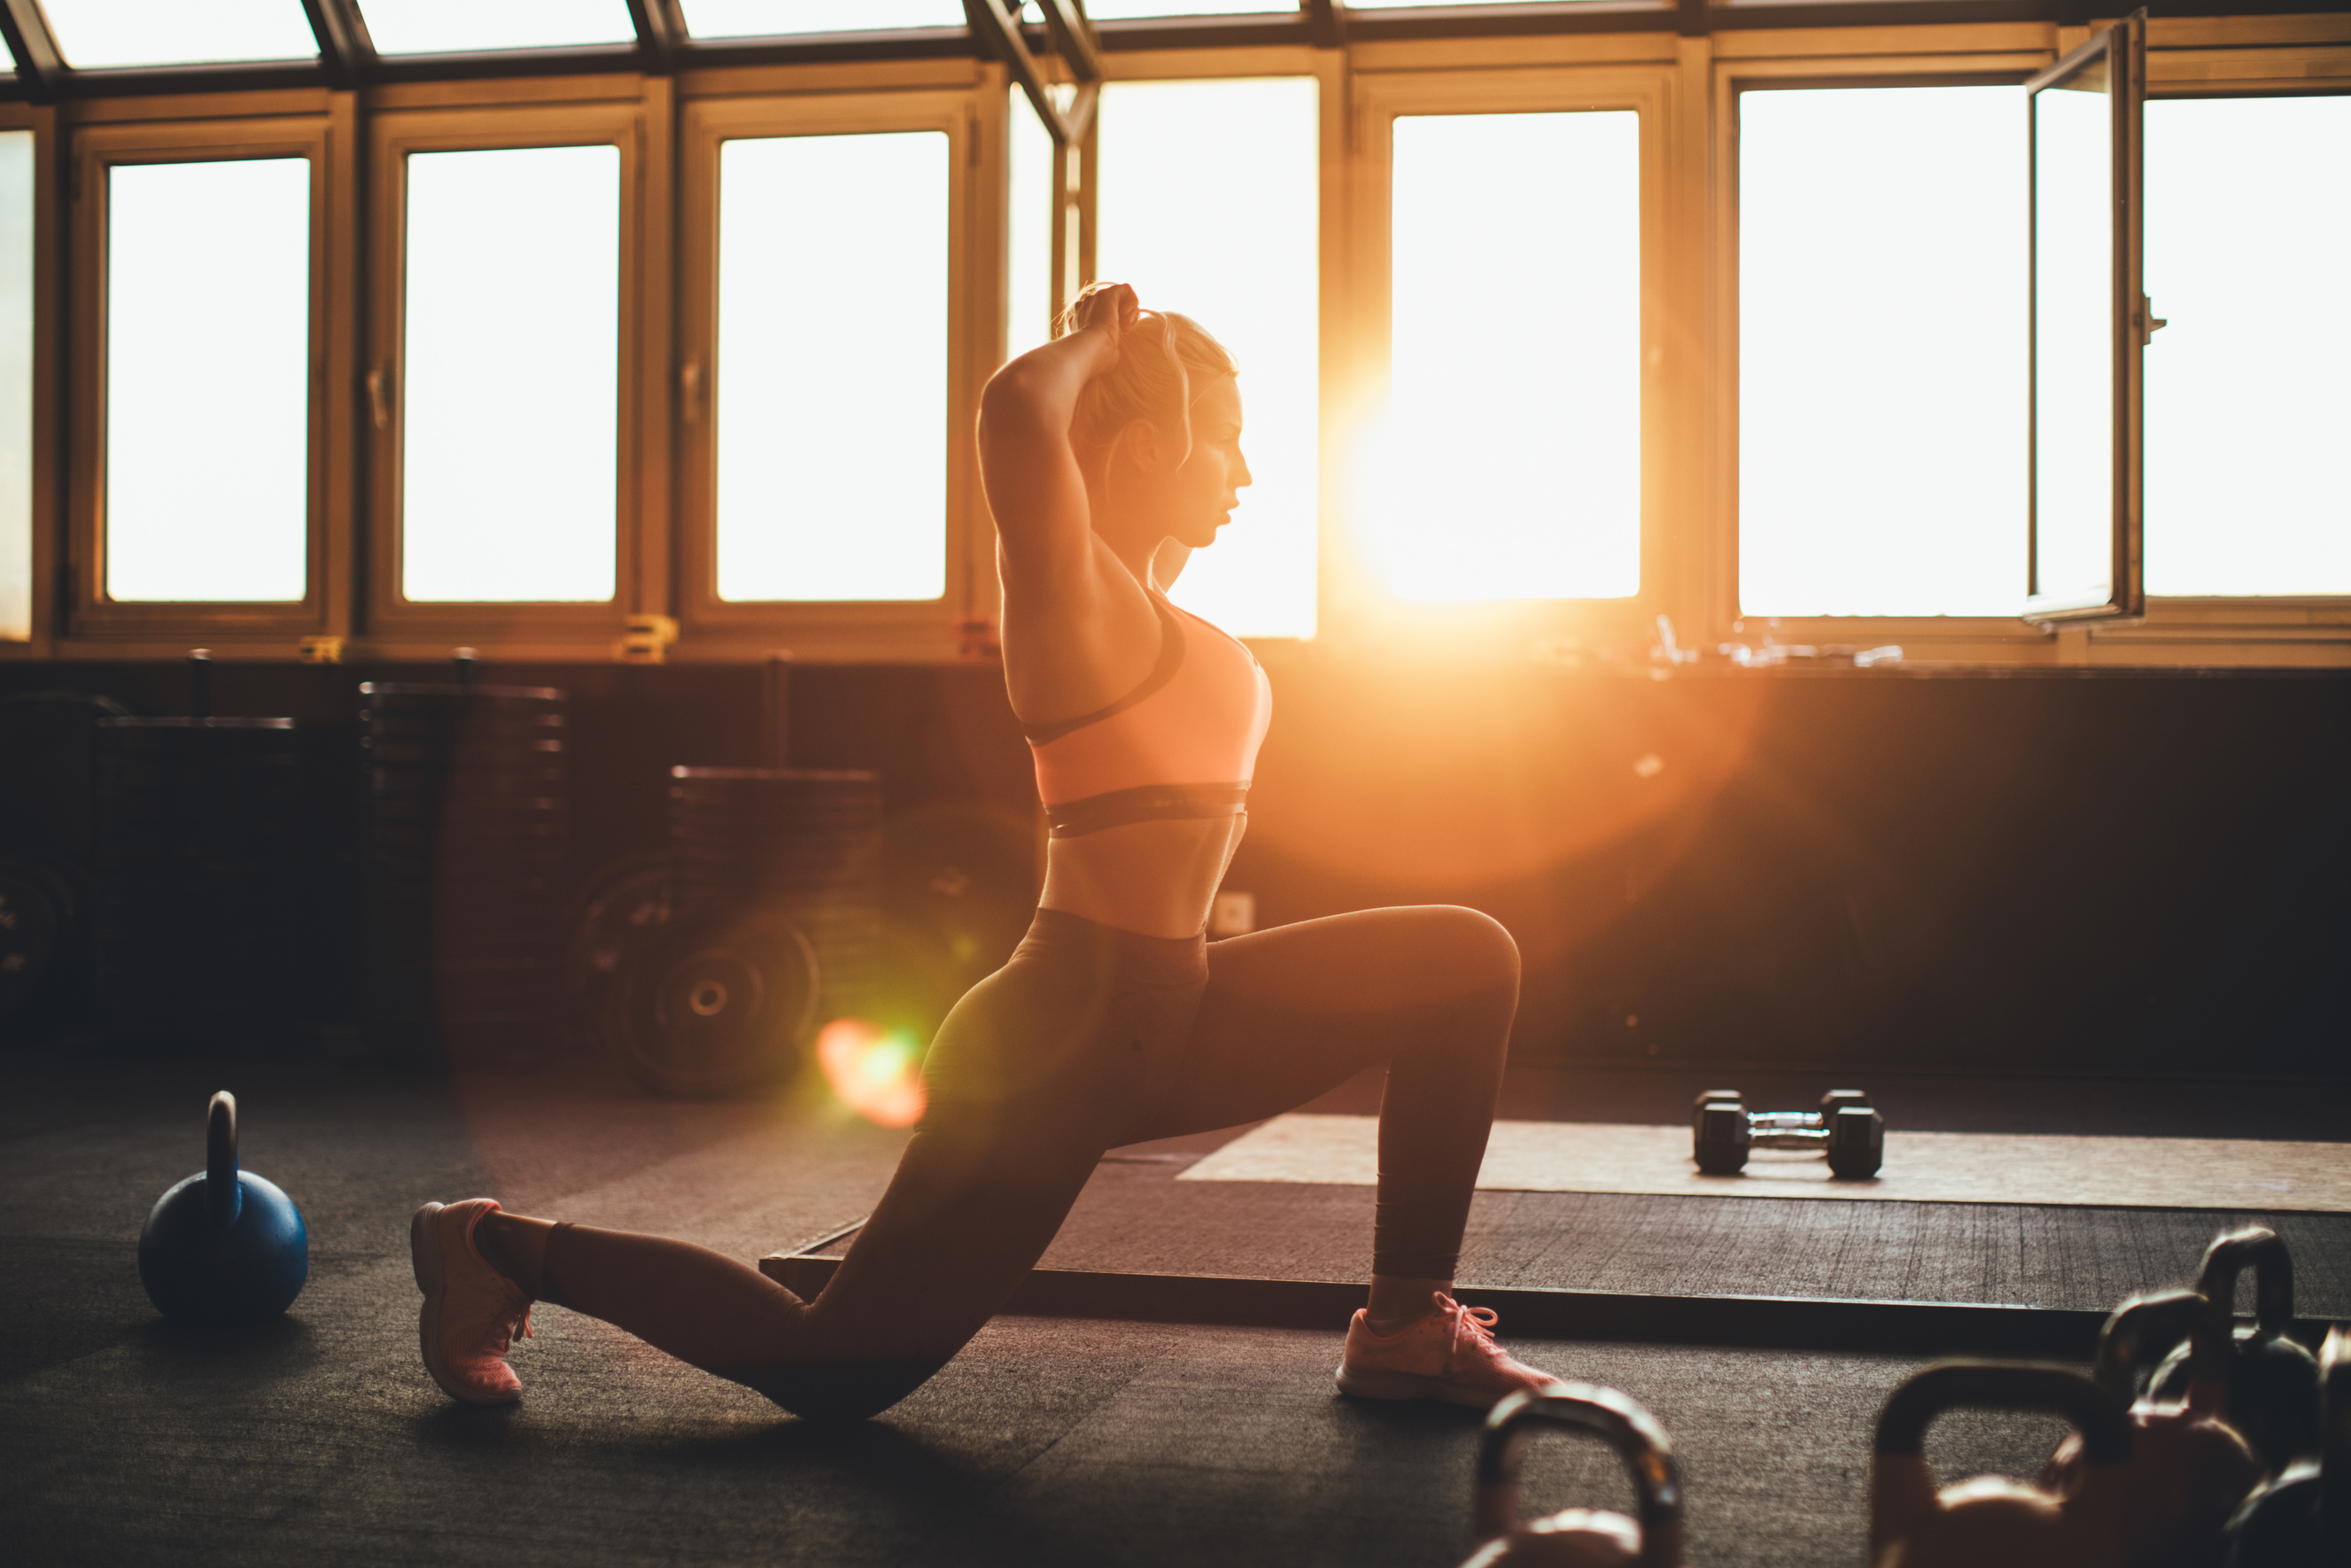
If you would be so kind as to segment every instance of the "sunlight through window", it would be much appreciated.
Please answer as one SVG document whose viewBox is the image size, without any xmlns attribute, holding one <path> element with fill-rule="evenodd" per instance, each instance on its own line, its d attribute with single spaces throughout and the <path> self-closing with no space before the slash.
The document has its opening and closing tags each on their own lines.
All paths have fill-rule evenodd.
<svg viewBox="0 0 2351 1568">
<path fill-rule="evenodd" d="M 402 389 L 403 595 L 413 601 L 602 601 L 613 597 L 616 575 L 620 212 L 620 150 L 609 145 L 411 153 L 407 161 L 404 385 Z"/>
<path fill-rule="evenodd" d="M 1097 277 L 1134 284 L 1145 308 L 1168 308 L 1201 321 L 1238 360 L 1245 419 L 1243 446 L 1255 479 L 1215 548 L 1195 553 L 1171 597 L 1238 636 L 1307 637 L 1314 633 L 1319 482 L 1319 148 L 1317 84 L 1311 77 L 1115 83 L 1104 88 L 1100 110 Z"/>
<path fill-rule="evenodd" d="M 717 580 L 722 599 L 771 601 L 915 601 L 945 594 L 950 148 L 944 133 L 923 131 L 735 140 L 722 146 L 717 406 Z"/>
<path fill-rule="evenodd" d="M 683 0 L 688 31 L 698 37 L 755 37 L 812 33 L 887 30 L 919 27 L 965 27 L 968 21 L 960 0 Z"/>
<path fill-rule="evenodd" d="M 1054 142 L 1024 93 L 1016 88 L 1010 94 L 1008 262 L 1008 357 L 1016 356 L 1049 340 L 1051 335 L 1051 250 L 1054 211 Z"/>
<path fill-rule="evenodd" d="M 1392 377 L 1388 415 L 1366 440 L 1357 508 L 1394 592 L 1407 600 L 1615 598 L 1638 592 L 1640 528 L 1640 260 L 1639 117 L 1632 111 L 1399 117 L 1394 123 Z"/>
<path fill-rule="evenodd" d="M 1740 96 L 1740 605 L 1761 615 L 2014 615 L 2023 600 L 2026 409 L 2024 126 L 2018 89 L 1991 86 L 1749 91 Z"/>
<path fill-rule="evenodd" d="M 32 633 L 32 422 L 34 312 L 35 133 L 28 130 L 0 130 L 0 640 L 24 641 Z"/>
<path fill-rule="evenodd" d="M 2146 350 L 2146 575 L 2148 592 L 2171 595 L 2351 594 L 2351 486 L 2345 484 L 2343 452 L 2351 444 L 2351 327 L 2339 306 L 2351 227 L 2351 97 L 2164 99 L 2146 104 L 2146 287 L 2157 315 L 2168 320 Z"/>
<path fill-rule="evenodd" d="M 307 587 L 310 358 L 311 163 L 299 158 L 119 165 L 109 171 L 106 297 L 104 561 L 107 594 L 120 601 L 283 601 L 302 599 Z"/>
<path fill-rule="evenodd" d="M 1087 0 L 1085 10 L 1088 16 L 1095 21 L 1181 16 L 1257 14 L 1272 12 L 1295 13 L 1299 5 L 1280 0 L 1206 0 L 1186 4 L 1180 0 Z"/>
<path fill-rule="evenodd" d="M 316 39 L 299 0 L 207 0 L 201 5 L 186 0 L 42 0 L 41 7 L 63 57 L 74 68 L 97 68 L 246 60 L 308 59 L 319 53 Z"/>
<path fill-rule="evenodd" d="M 360 0 L 360 9 L 376 50 L 388 55 L 567 47 L 635 41 L 636 33 L 624 0 Z"/>
</svg>

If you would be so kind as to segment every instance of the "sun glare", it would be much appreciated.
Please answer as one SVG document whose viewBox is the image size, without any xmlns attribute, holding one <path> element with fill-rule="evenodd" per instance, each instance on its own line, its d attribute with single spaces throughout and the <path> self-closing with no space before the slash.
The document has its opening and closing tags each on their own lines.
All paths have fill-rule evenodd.
<svg viewBox="0 0 2351 1568">
<path fill-rule="evenodd" d="M 819 1065 L 835 1097 L 849 1109 L 877 1125 L 894 1128 L 911 1126 L 921 1119 L 926 1108 L 926 1093 L 919 1071 L 922 1052 L 916 1043 L 903 1031 L 887 1031 L 863 1019 L 843 1018 L 828 1024 L 820 1033 L 815 1045 Z"/>
</svg>

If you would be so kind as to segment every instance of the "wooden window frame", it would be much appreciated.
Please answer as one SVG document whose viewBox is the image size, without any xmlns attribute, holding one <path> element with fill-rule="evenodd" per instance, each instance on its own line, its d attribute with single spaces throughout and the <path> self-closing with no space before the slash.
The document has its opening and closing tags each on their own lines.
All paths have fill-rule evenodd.
<svg viewBox="0 0 2351 1568">
<path fill-rule="evenodd" d="M 66 425 L 64 412 L 51 392 L 59 382 L 61 277 L 59 235 L 65 231 L 65 186 L 56 152 L 58 126 L 54 108 L 9 102 L 0 105 L 0 130 L 26 130 L 34 134 L 33 347 L 31 413 L 30 533 L 30 635 L 22 639 L 0 638 L 0 662 L 50 657 L 60 634 L 60 531 L 57 526 L 62 470 L 57 459 Z"/>
<path fill-rule="evenodd" d="M 373 117 L 369 134 L 370 277 L 363 424 L 369 458 L 369 585 L 366 608 L 370 649 L 411 655 L 459 642 L 494 648 L 501 657 L 604 657 L 642 591 L 640 562 L 661 521 L 644 504 L 647 434 L 663 423 L 646 391 L 666 378 L 648 374 L 646 277 L 648 271 L 647 131 L 643 102 L 632 98 L 561 104 L 459 104 L 388 109 Z M 412 601 L 401 591 L 407 157 L 410 153 L 544 148 L 612 144 L 619 151 L 620 260 L 616 308 L 619 335 L 613 597 L 598 601 Z"/>
<path fill-rule="evenodd" d="M 1006 110 L 1001 72 L 995 70 L 973 85 L 750 98 L 699 97 L 684 104 L 680 129 L 676 602 L 683 657 L 745 657 L 788 645 L 796 658 L 946 662 L 964 652 L 967 622 L 994 615 L 993 528 L 978 482 L 976 428 L 979 392 L 1004 356 L 1003 200 L 1007 135 L 982 133 L 982 124 L 1001 124 Z M 728 140 L 933 131 L 947 136 L 950 178 L 944 593 L 927 601 L 727 601 L 718 595 L 716 579 L 716 412 L 724 383 L 716 359 L 718 299 L 720 149 Z M 840 308 L 870 309 L 881 302 L 848 300 Z"/>
<path fill-rule="evenodd" d="M 303 637 L 335 633 L 348 567 L 349 511 L 337 483 L 342 457 L 330 435 L 338 409 L 336 365 L 343 357 L 335 326 L 342 303 L 333 264 L 340 203 L 335 113 L 329 111 L 202 120 L 122 121 L 76 125 L 71 129 L 70 270 L 81 286 L 72 290 L 68 466 L 70 638 L 105 646 L 195 638 L 225 643 L 262 642 L 283 645 Z M 114 601 L 105 593 L 106 338 L 109 171 L 117 165 L 304 157 L 311 165 L 308 518 L 304 597 L 276 602 Z"/>
<path fill-rule="evenodd" d="M 1513 655 L 1573 640 L 1612 645 L 1651 639 L 1661 613 L 1686 629 L 1692 623 L 1690 528 L 1701 495 L 1676 455 L 1689 448 L 1680 423 L 1697 415 L 1698 378 L 1685 359 L 1670 351 L 1686 306 L 1684 277 L 1693 238 L 1675 217 L 1686 206 L 1685 173 L 1676 157 L 1683 78 L 1668 47 L 1664 59 L 1358 73 L 1351 84 L 1350 183 L 1345 214 L 1348 321 L 1339 335 L 1353 352 L 1340 376 L 1343 391 L 1325 402 L 1326 484 L 1347 481 L 1343 471 L 1364 411 L 1381 402 L 1389 372 L 1392 313 L 1392 123 L 1400 116 L 1630 110 L 1639 115 L 1641 268 L 1640 587 L 1631 598 L 1411 601 L 1397 598 L 1379 578 L 1354 528 L 1326 528 L 1323 538 L 1323 628 L 1343 644 L 1411 644 Z M 1509 298 L 1463 299 L 1464 329 L 1501 331 L 1524 297 L 1514 289 Z"/>
</svg>

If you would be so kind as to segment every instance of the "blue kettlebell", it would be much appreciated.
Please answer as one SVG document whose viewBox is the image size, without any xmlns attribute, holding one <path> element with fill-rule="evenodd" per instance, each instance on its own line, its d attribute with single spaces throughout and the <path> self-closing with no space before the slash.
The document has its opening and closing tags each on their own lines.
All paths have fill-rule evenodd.
<svg viewBox="0 0 2351 1568">
<path fill-rule="evenodd" d="M 206 1169 L 174 1185 L 158 1200 L 142 1228 L 137 1251 L 141 1281 L 150 1298 L 168 1320 L 193 1324 L 226 1325 L 264 1321 L 286 1312 L 308 1281 L 308 1228 L 297 1206 L 277 1185 L 238 1168 L 235 1098 L 224 1090 L 212 1096 L 208 1110 Z"/>
</svg>

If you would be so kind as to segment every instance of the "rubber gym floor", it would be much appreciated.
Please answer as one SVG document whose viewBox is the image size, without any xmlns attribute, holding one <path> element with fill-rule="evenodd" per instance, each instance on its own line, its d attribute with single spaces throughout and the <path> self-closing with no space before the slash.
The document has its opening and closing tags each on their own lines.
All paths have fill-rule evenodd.
<svg viewBox="0 0 2351 1568">
<path fill-rule="evenodd" d="M 440 1077 L 241 1063 L 84 1062 L 13 1055 L 0 1166 L 0 1507 L 12 1563 L 756 1563 L 1454 1564 L 1467 1554 L 1473 1414 L 1342 1400 L 1330 1386 L 1342 1329 L 1003 1316 L 925 1388 L 871 1424 L 815 1427 L 579 1316 L 543 1307 L 516 1362 L 528 1392 L 508 1410 L 454 1406 L 418 1366 L 405 1223 L 418 1201 L 491 1193 L 518 1210 L 674 1233 L 749 1258 L 817 1239 L 862 1214 L 884 1182 L 901 1138 L 816 1105 L 651 1103 L 601 1079 L 519 1073 Z M 2184 1281 L 2212 1233 L 2248 1218 L 2275 1224 L 2294 1247 L 2302 1314 L 2351 1317 L 2351 1216 L 1492 1193 L 1479 1195 L 1462 1270 L 1465 1282 L 1654 1293 L 1997 1302 L 2102 1310 L 2130 1291 Z M 1657 1413 L 1677 1441 L 1698 1567 L 1860 1563 L 1869 1432 L 1886 1392 L 1927 1356 L 1875 1350 L 1526 1338 L 1511 1347 L 1547 1369 L 1622 1387 Z M 1045 1267 L 1343 1281 L 1363 1266 L 1372 1199 L 1366 1188 L 1173 1182 L 1214 1136 L 1109 1159 Z M 134 1239 L 154 1197 L 201 1165 L 204 1099 L 220 1086 L 241 1096 L 245 1165 L 291 1192 L 310 1226 L 311 1280 L 286 1320 L 252 1333 L 196 1335 L 163 1326 L 138 1285 Z M 2351 1121 L 2343 1087 L 1911 1079 L 1876 1086 L 1896 1160 L 1902 1127 L 2335 1139 Z M 1669 1123 L 1701 1082 L 1673 1073 L 1517 1073 L 1505 1114 Z M 1955 1416 L 1937 1426 L 1930 1452 L 1947 1474 L 2033 1470 L 2057 1433 L 2042 1419 Z M 1594 1448 L 1541 1442 L 1528 1460 L 1531 1504 L 1628 1503 L 1630 1490 Z M 1750 1095 L 1797 1104 L 1822 1084 L 1751 1079 Z M 1362 1083 L 1317 1108 L 1367 1109 Z"/>
</svg>

